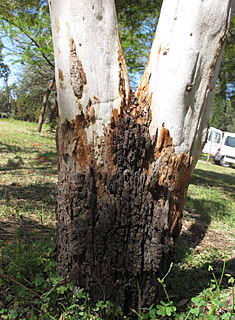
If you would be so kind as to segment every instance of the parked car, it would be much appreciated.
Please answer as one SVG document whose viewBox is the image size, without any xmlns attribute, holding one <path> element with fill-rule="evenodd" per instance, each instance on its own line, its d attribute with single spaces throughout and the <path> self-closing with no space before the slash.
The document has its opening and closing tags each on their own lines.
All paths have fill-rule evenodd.
<svg viewBox="0 0 235 320">
<path fill-rule="evenodd" d="M 228 167 L 232 165 L 230 164 L 235 164 L 235 133 L 225 132 L 224 133 L 223 138 L 221 144 L 216 153 L 215 156 L 214 160 L 216 164 L 219 164 L 223 166 Z"/>
<path fill-rule="evenodd" d="M 214 156 L 217 152 L 218 148 L 220 147 L 223 136 L 223 132 L 221 130 L 211 127 L 210 127 L 208 131 L 207 140 L 202 151 L 204 153 L 206 153 Z"/>
</svg>

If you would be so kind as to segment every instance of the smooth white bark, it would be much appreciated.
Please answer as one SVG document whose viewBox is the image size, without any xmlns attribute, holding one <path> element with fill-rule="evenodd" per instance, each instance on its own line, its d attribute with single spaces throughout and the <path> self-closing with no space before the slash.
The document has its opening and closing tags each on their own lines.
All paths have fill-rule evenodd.
<svg viewBox="0 0 235 320">
<path fill-rule="evenodd" d="M 150 133 L 153 140 L 159 133 L 163 122 L 169 131 L 175 145 L 176 153 L 189 153 L 197 159 L 200 153 L 206 136 L 208 119 L 214 96 L 215 85 L 219 70 L 225 38 L 235 6 L 235 0 L 164 0 L 155 38 L 148 63 L 139 92 L 143 91 L 143 81 L 145 85 L 145 90 L 151 104 L 152 121 L 150 127 Z M 123 100 L 128 101 L 129 87 L 129 82 L 125 64 L 119 40 L 114 0 L 88 0 L 84 1 L 68 0 L 49 0 L 54 45 L 59 112 L 60 122 L 75 120 L 77 115 L 93 118 L 86 130 L 88 141 L 92 142 L 96 137 L 104 136 L 105 128 L 109 123 L 114 109 L 120 110 Z M 73 77 L 72 73 L 79 76 Z"/>
<path fill-rule="evenodd" d="M 59 115 L 62 123 L 66 120 L 70 121 L 74 119 L 83 112 L 84 115 L 92 113 L 93 121 L 87 129 L 87 133 L 88 141 L 92 141 L 94 131 L 99 136 L 104 136 L 104 126 L 108 124 L 112 115 L 112 110 L 120 108 L 122 97 L 120 91 L 120 61 L 122 54 L 119 38 L 116 16 L 115 4 L 113 0 L 89 0 L 83 1 L 71 0 L 67 1 L 63 0 L 49 0 L 51 18 L 55 58 L 57 91 L 58 95 Z M 83 84 L 79 94 L 74 94 L 74 85 L 71 81 L 71 40 L 74 44 L 75 52 L 74 58 L 79 60 L 86 78 L 86 83 Z M 129 82 L 125 64 L 123 58 L 122 63 L 123 75 L 125 83 L 126 99 L 128 99 L 129 87 Z M 81 81 L 78 75 L 77 82 Z M 92 110 L 90 110 L 92 104 Z"/>
<path fill-rule="evenodd" d="M 175 145 L 177 153 L 189 153 L 196 158 L 199 156 L 206 135 L 208 119 L 214 96 L 214 91 L 221 61 L 224 42 L 234 8 L 235 1 L 223 0 L 164 0 L 154 42 L 151 50 L 149 62 L 142 81 L 148 82 L 148 95 L 152 97 L 151 109 L 152 113 L 152 119 L 150 130 L 152 138 L 159 132 L 163 122 L 169 131 Z M 142 91 L 142 84 L 138 90 Z"/>
</svg>

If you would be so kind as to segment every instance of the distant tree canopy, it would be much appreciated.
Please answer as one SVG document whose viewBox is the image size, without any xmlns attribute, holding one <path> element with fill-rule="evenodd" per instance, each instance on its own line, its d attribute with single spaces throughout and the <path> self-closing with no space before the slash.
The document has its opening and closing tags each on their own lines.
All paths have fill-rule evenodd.
<svg viewBox="0 0 235 320">
<path fill-rule="evenodd" d="M 40 108 L 43 91 L 46 90 L 49 81 L 53 78 L 54 68 L 54 58 L 52 42 L 48 4 L 46 0 L 5 0 L 0 3 L 0 35 L 8 39 L 11 44 L 8 55 L 13 54 L 19 58 L 16 60 L 25 66 L 19 76 L 17 85 L 18 89 L 16 98 L 21 100 L 16 105 L 22 105 L 22 99 L 27 101 L 26 106 L 28 116 L 21 119 L 29 118 L 32 121 L 37 121 L 37 117 L 39 112 L 36 108 Z M 135 90 L 142 76 L 148 57 L 161 9 L 162 0 L 157 1 L 153 0 L 115 0 L 116 6 L 121 42 L 126 61 L 132 87 Z M 234 117 L 235 103 L 235 62 L 234 57 L 235 49 L 234 42 L 226 44 L 213 107 L 210 120 L 210 125 L 225 130 L 235 131 Z M 6 80 L 10 72 L 9 68 L 3 61 L 2 50 L 3 46 L 0 41 L 0 76 Z M 235 18 L 233 18 L 230 30 L 232 34 L 235 34 Z M 35 85 L 35 81 L 31 81 L 32 73 L 38 78 L 37 82 L 41 81 L 40 85 Z M 15 114 L 20 119 L 22 115 L 18 108 Z M 24 83 L 27 83 L 27 92 L 23 92 Z M 23 99 L 22 95 L 28 97 Z"/>
<path fill-rule="evenodd" d="M 32 68 L 29 66 L 24 66 L 22 73 L 19 77 L 19 81 L 17 87 L 14 92 L 14 94 L 16 97 L 16 102 L 14 110 L 14 116 L 16 119 L 28 121 L 37 121 L 40 111 L 42 101 L 48 82 L 53 76 L 53 72 L 48 66 L 44 66 L 40 71 L 36 68 Z M 55 96 L 55 91 L 50 97 L 48 101 L 48 107 L 46 113 L 49 111 L 49 107 L 54 104 Z"/>
<path fill-rule="evenodd" d="M 215 98 L 212 110 L 209 125 L 215 127 L 224 131 L 235 132 L 235 69 L 235 58 L 234 60 L 235 52 L 235 47 L 234 42 L 227 41 L 224 52 L 216 91 Z M 233 15 L 230 31 L 233 34 L 235 34 L 235 18 Z"/>
<path fill-rule="evenodd" d="M 123 49 L 130 77 L 131 83 L 134 88 L 138 86 L 138 83 L 144 71 L 148 58 L 160 13 L 162 2 L 162 0 L 115 0 L 121 41 L 122 49 Z"/>
<path fill-rule="evenodd" d="M 5 85 L 1 90 L 0 88 L 0 115 L 5 117 L 6 116 L 10 116 L 10 115 L 12 111 L 12 107 L 13 107 L 11 103 L 12 103 L 11 98 L 11 88 L 9 86 Z"/>
<path fill-rule="evenodd" d="M 3 44 L 1 40 L 0 41 L 0 78 L 2 78 L 6 81 L 7 81 L 10 71 L 9 67 L 4 63 L 4 58 L 2 52 L 3 48 Z"/>
<path fill-rule="evenodd" d="M 0 4 L 0 19 L 1 17 L 0 32 L 3 37 L 7 37 L 12 46 L 9 49 L 9 54 L 14 54 L 19 58 L 16 60 L 24 65 L 30 65 L 40 69 L 46 63 L 52 67 L 54 67 L 53 60 L 54 60 L 53 53 L 48 5 L 46 0 L 31 0 L 33 1 L 25 0 L 6 0 Z"/>
</svg>

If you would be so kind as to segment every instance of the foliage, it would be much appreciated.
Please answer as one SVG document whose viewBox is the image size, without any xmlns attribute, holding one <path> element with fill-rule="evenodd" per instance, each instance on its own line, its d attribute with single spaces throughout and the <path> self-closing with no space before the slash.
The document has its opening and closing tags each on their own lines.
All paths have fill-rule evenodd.
<svg viewBox="0 0 235 320">
<path fill-rule="evenodd" d="M 11 1 L 7 0 L 6 3 L 0 5 L 0 16 L 1 20 L 0 27 L 0 34 L 7 39 L 11 44 L 8 48 L 9 53 L 19 58 L 12 63 L 18 62 L 27 67 L 23 71 L 24 84 L 21 79 L 21 88 L 25 87 L 26 92 L 16 97 L 19 99 L 16 104 L 15 114 L 18 119 L 25 120 L 35 121 L 38 117 L 40 111 L 38 110 L 41 104 L 40 98 L 42 102 L 42 89 L 45 93 L 49 80 L 53 79 L 54 75 L 54 61 L 53 50 L 48 3 L 44 0 L 22 1 L 17 0 Z M 40 84 L 41 88 L 38 91 L 38 79 L 41 80 Z M 30 84 L 26 88 L 26 83 Z M 27 69 L 28 73 L 25 72 Z"/>
<path fill-rule="evenodd" d="M 7 80 L 9 75 L 10 71 L 9 67 L 4 63 L 3 53 L 2 52 L 3 48 L 3 44 L 1 40 L 0 41 L 0 78 L 4 78 L 5 82 Z"/>
<path fill-rule="evenodd" d="M 0 5 L 0 13 L 1 23 L 0 28 L 2 36 L 7 37 L 15 49 L 12 53 L 17 55 L 20 62 L 25 65 L 29 64 L 41 68 L 45 63 L 45 62 L 53 68 L 53 48 L 52 46 L 49 11 L 47 1 L 43 0 L 36 0 L 30 1 L 26 0 L 22 1 L 16 0 L 11 1 L 7 0 Z"/>
<path fill-rule="evenodd" d="M 234 132 L 235 132 L 235 96 L 229 98 L 224 100 L 221 96 L 217 89 L 217 91 L 214 103 L 212 109 L 209 124 L 211 126 L 219 129 L 223 131 Z"/>
<path fill-rule="evenodd" d="M 235 70 L 235 62 L 234 58 L 235 52 L 235 44 L 227 42 L 224 51 L 218 80 L 217 85 L 214 103 L 212 108 L 209 125 L 215 127 L 224 131 L 235 132 L 235 76 L 234 78 Z M 230 29 L 231 33 L 235 34 L 235 15 L 233 15 Z"/>
<path fill-rule="evenodd" d="M 0 89 L 0 112 L 1 116 L 3 114 L 7 116 L 8 117 L 12 115 L 13 114 L 14 106 L 14 101 L 12 98 L 12 92 L 10 92 L 14 89 L 14 85 L 12 86 L 5 85 L 4 87 Z"/>
<path fill-rule="evenodd" d="M 160 13 L 160 9 L 162 4 L 162 0 L 154 1 L 150 0 L 115 0 L 116 5 L 117 15 L 120 33 L 120 38 L 126 61 L 128 70 L 130 74 L 131 83 L 135 89 L 145 68 L 148 58 L 155 32 Z"/>
<path fill-rule="evenodd" d="M 11 42 L 15 49 L 12 53 L 18 56 L 18 61 L 26 65 L 28 64 L 41 68 L 45 62 L 53 67 L 53 51 L 51 35 L 49 11 L 47 1 L 43 0 L 23 1 L 16 0 L 12 1 L 8 0 L 0 6 L 1 28 L 2 36 L 7 37 Z M 116 0 L 116 5 L 121 41 L 131 79 L 132 84 L 136 86 L 136 78 L 141 76 L 146 64 L 151 46 L 159 16 L 162 0 L 156 1 L 139 0 L 137 1 L 131 0 L 127 1 L 121 0 Z"/>
<path fill-rule="evenodd" d="M 45 89 L 48 85 L 49 80 L 53 77 L 53 71 L 46 65 L 40 70 L 26 66 L 22 70 L 22 72 L 19 76 L 19 81 L 14 91 L 16 101 L 14 113 L 14 117 L 17 119 L 27 121 L 37 121 L 39 115 L 40 109 L 45 91 Z M 47 103 L 47 113 L 51 104 L 54 104 L 55 96 L 55 91 L 54 91 Z"/>
<path fill-rule="evenodd" d="M 229 99 L 235 95 L 235 80 L 234 76 L 235 72 L 235 60 L 234 62 L 235 45 L 232 43 L 226 42 L 225 48 L 224 51 L 218 81 L 219 79 L 219 96 L 225 99 L 225 97 Z M 235 14 L 234 14 L 231 22 L 230 31 L 233 34 L 235 34 Z"/>
</svg>

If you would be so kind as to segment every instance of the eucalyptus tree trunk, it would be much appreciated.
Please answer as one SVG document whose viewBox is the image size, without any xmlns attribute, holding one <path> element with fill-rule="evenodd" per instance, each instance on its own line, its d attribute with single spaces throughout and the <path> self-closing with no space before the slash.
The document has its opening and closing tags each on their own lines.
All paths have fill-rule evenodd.
<svg viewBox="0 0 235 320">
<path fill-rule="evenodd" d="M 114 0 L 90 0 L 84 1 L 66 0 L 49 0 L 50 7 L 55 55 L 59 119 L 57 137 L 59 165 L 59 190 L 56 216 L 57 222 L 56 242 L 57 246 L 58 271 L 68 279 L 75 279 L 79 286 L 88 290 L 94 299 L 108 299 L 123 307 L 126 313 L 131 308 L 137 308 L 138 300 L 143 306 L 156 301 L 159 293 L 157 278 L 164 274 L 169 265 L 173 241 L 179 234 L 181 227 L 181 218 L 187 189 L 193 169 L 200 154 L 207 132 L 207 125 L 224 44 L 235 2 L 209 0 L 205 1 L 164 0 L 159 23 L 146 70 L 136 94 L 130 91 L 127 69 L 119 40 Z"/>
<path fill-rule="evenodd" d="M 37 132 L 41 132 L 44 116 L 48 99 L 53 88 L 53 84 L 55 83 L 55 78 L 53 78 L 50 82 L 45 94 L 43 97 L 43 100 L 41 108 L 38 122 L 37 131 Z"/>
</svg>

